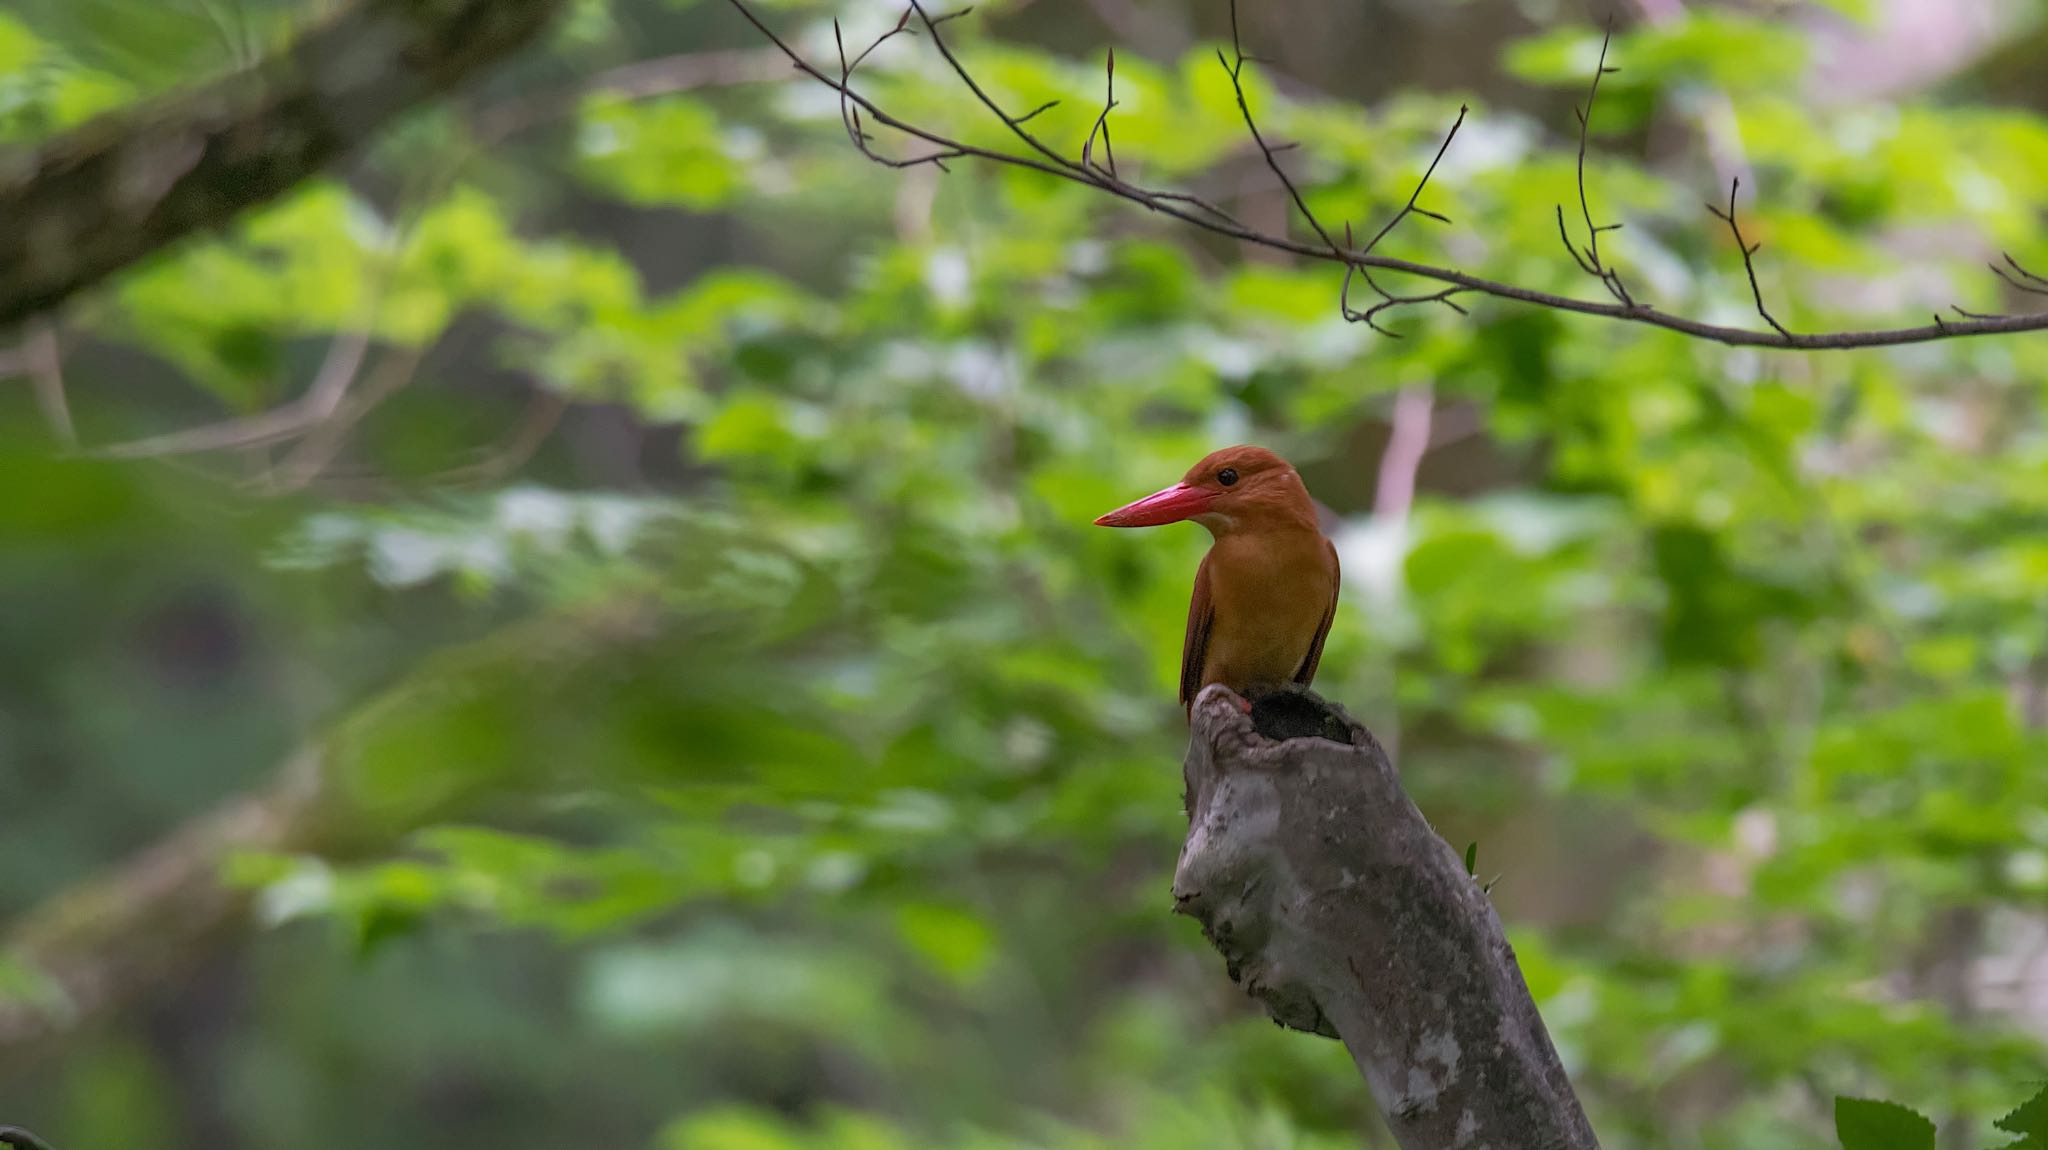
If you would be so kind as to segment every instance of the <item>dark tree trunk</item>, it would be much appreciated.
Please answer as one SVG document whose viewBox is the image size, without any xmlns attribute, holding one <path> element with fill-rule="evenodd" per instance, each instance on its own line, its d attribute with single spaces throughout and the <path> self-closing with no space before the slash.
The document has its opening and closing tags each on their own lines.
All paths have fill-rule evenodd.
<svg viewBox="0 0 2048 1150">
<path fill-rule="evenodd" d="M 0 328 L 9 327 L 192 233 L 217 228 L 250 207 L 266 203 L 359 146 L 400 113 L 464 81 L 534 40 L 566 0 L 363 0 L 253 67 L 180 95 L 109 114 L 43 144 L 31 154 L 0 159 Z"/>
</svg>

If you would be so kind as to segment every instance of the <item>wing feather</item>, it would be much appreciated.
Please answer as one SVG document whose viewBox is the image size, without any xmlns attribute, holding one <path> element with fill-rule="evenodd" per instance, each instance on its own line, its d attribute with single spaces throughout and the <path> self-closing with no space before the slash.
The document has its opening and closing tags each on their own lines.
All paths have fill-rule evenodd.
<svg viewBox="0 0 2048 1150">
<path fill-rule="evenodd" d="M 1185 710 L 1191 708 L 1192 702 L 1201 689 L 1214 617 L 1214 606 L 1211 592 L 1209 556 L 1205 555 L 1198 569 L 1193 588 L 1184 643 L 1179 696 Z"/>
<path fill-rule="evenodd" d="M 1294 681 L 1303 685 L 1310 685 L 1318 668 L 1326 639 L 1333 622 L 1341 582 L 1340 565 L 1334 544 L 1326 538 L 1324 542 L 1326 563 L 1331 577 L 1330 599 L 1317 630 L 1314 635 L 1307 654 L 1294 677 Z"/>
</svg>

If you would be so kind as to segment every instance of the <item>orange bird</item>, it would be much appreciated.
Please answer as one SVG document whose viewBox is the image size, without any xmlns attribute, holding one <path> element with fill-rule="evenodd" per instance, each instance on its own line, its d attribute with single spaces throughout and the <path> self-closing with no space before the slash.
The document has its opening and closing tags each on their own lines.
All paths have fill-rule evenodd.
<svg viewBox="0 0 2048 1150">
<path fill-rule="evenodd" d="M 1185 710 L 1204 687 L 1218 682 L 1243 696 L 1313 679 L 1334 614 L 1341 581 L 1335 547 L 1320 531 L 1315 506 L 1295 468 L 1270 451 L 1253 445 L 1216 450 L 1188 471 L 1180 483 L 1099 517 L 1097 526 L 1138 527 L 1193 520 L 1208 529 L 1214 541 L 1196 573 L 1184 644 L 1179 696 Z"/>
</svg>

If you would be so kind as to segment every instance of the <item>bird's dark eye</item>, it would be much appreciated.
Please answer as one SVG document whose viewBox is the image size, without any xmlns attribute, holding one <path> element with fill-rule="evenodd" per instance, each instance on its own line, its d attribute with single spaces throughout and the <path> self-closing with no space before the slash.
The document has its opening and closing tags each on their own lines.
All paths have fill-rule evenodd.
<svg viewBox="0 0 2048 1150">
<path fill-rule="evenodd" d="M 1218 482 L 1223 486 L 1228 487 L 1233 485 L 1237 482 L 1239 477 L 1237 471 L 1233 468 L 1223 468 L 1217 475 Z"/>
</svg>

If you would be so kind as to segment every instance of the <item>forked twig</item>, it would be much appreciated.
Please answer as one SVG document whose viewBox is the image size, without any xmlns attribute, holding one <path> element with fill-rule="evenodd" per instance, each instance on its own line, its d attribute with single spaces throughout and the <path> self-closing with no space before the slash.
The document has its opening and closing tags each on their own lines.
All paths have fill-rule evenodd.
<svg viewBox="0 0 2048 1150">
<path fill-rule="evenodd" d="M 1355 261 L 1347 261 L 1344 281 L 1340 289 L 1340 314 L 1348 321 L 1364 323 L 1375 331 L 1393 338 L 1401 336 L 1375 322 L 1378 316 L 1389 309 L 1415 304 L 1439 303 L 1462 315 L 1470 315 L 1466 309 L 1454 301 L 1455 296 L 1471 289 L 1455 286 L 1434 292 L 1405 295 L 1389 292 L 1378 283 L 1367 266 Z M 1357 252 L 1367 256 L 1409 215 L 1418 215 L 1449 226 L 1451 220 L 1442 213 L 1419 206 L 1418 201 L 1465 121 L 1470 106 L 1461 105 L 1457 116 L 1432 159 L 1405 202 Z M 1381 297 L 1381 302 L 1361 312 L 1350 305 L 1350 288 L 1354 275 L 1361 277 L 1373 291 Z M 1346 224 L 1346 247 L 1352 246 L 1352 231 Z"/>
<path fill-rule="evenodd" d="M 727 1 L 805 75 L 838 93 L 856 146 L 869 158 L 896 168 L 962 157 L 1027 170 L 1088 186 L 1202 230 L 1276 251 L 1343 265 L 1347 277 L 1339 299 L 1347 318 L 1370 323 L 1391 307 L 1436 302 L 1463 312 L 1454 296 L 1470 293 L 1566 312 L 1659 328 L 1729 345 L 1802 350 L 1821 350 L 1904 345 L 1961 337 L 2048 330 L 2048 313 L 1940 320 L 1921 326 L 1795 334 L 1776 321 L 1764 304 L 1751 257 L 1757 249 L 1741 237 L 1732 199 L 1727 211 L 1711 206 L 1737 236 L 1759 312 L 1770 330 L 1716 324 L 1667 313 L 1636 301 L 1597 247 L 1599 234 L 1619 229 L 1620 224 L 1595 224 L 1582 178 L 1592 101 L 1602 75 L 1610 74 L 1606 38 L 1586 109 L 1580 112 L 1580 209 L 1589 233 L 1583 246 L 1572 243 L 1561 204 L 1557 211 L 1560 235 L 1580 267 L 1601 280 L 1613 299 L 1609 302 L 1563 296 L 1446 267 L 1383 255 L 1373 249 L 1394 223 L 1412 213 L 1442 220 L 1440 215 L 1410 203 L 1362 249 L 1351 246 L 1348 226 L 1344 244 L 1313 214 L 1300 188 L 1277 160 L 1291 146 L 1268 143 L 1251 112 L 1243 87 L 1243 69 L 1255 59 L 1243 52 L 1235 3 L 1231 4 L 1232 52 L 1217 54 L 1232 83 L 1247 130 L 1265 162 L 1316 236 L 1313 241 L 1253 229 L 1218 205 L 1186 192 L 1142 187 L 1121 177 L 1108 154 L 1106 115 L 1115 98 L 1112 89 L 1080 158 L 1067 158 L 1026 126 L 1045 106 L 1015 117 L 1002 108 L 953 52 L 938 28 L 965 11 L 932 18 L 918 0 L 910 0 L 910 12 L 963 86 L 1025 146 L 1014 151 L 972 144 L 890 114 L 852 86 L 855 69 L 868 53 L 846 59 L 837 78 L 810 63 L 761 19 L 745 0 Z M 865 119 L 932 146 L 934 152 L 905 160 L 876 155 L 862 125 Z M 1412 275 L 1445 285 L 1440 290 L 1411 295 L 1387 292 L 1374 279 L 1377 271 Z M 2009 259 L 1999 275 L 2027 294 L 2048 295 L 2048 282 Z M 1347 301 L 1352 278 L 1362 278 L 1382 298 L 1370 308 L 1355 312 Z M 1104 139 L 1104 164 L 1094 162 L 1094 138 Z"/>
<path fill-rule="evenodd" d="M 855 71 L 882 45 L 895 37 L 909 33 L 908 24 L 914 10 L 906 8 L 895 25 L 880 35 L 849 61 L 841 26 L 837 18 L 833 22 L 833 32 L 840 65 L 840 81 L 836 86 L 839 92 L 842 122 L 851 142 L 862 155 L 877 163 L 900 170 L 929 164 L 945 171 L 945 160 L 967 154 L 957 147 L 943 147 L 924 154 L 903 158 L 885 156 L 872 149 L 872 138 L 861 123 L 862 102 L 853 100 L 850 86 Z M 778 41 L 777 45 L 787 53 L 788 49 Z"/>
<path fill-rule="evenodd" d="M 1109 112 L 1117 106 L 1114 91 L 1115 55 L 1112 47 L 1107 53 L 1105 69 L 1105 99 L 1103 107 L 1083 144 L 1080 160 L 1084 166 L 1093 166 L 1092 152 L 1095 140 L 1100 136 L 1107 165 L 1106 170 L 1113 179 L 1117 174 L 1108 121 Z"/>
<path fill-rule="evenodd" d="M 1243 53 L 1236 0 L 1230 0 L 1231 55 L 1227 58 L 1219 48 L 1216 55 L 1232 85 L 1236 103 L 1248 132 L 1267 166 L 1288 194 L 1294 206 L 1332 254 L 1343 260 L 1346 253 L 1310 209 L 1301 191 L 1277 159 L 1278 153 L 1289 149 L 1295 145 L 1274 146 L 1267 141 L 1258 126 L 1249 105 L 1242 79 L 1245 66 L 1253 61 Z"/>
<path fill-rule="evenodd" d="M 1573 107 L 1580 128 L 1576 161 L 1576 184 L 1581 213 L 1587 233 L 1587 242 L 1582 246 L 1576 245 L 1570 236 L 1565 221 L 1563 204 L 1556 205 L 1556 216 L 1560 238 L 1567 252 L 1584 272 L 1600 280 L 1611 295 L 1626 308 L 1638 307 L 1617 271 L 1603 261 L 1599 248 L 1600 234 L 1622 230 L 1623 223 L 1596 224 L 1591 213 L 1586 185 L 1586 163 L 1591 119 L 1602 79 L 1605 75 L 1617 73 L 1620 69 L 1606 64 L 1613 33 L 1613 21 L 1610 15 L 1603 36 L 1599 54 L 1584 107 Z"/>
<path fill-rule="evenodd" d="M 1410 214 L 1419 215 L 1446 225 L 1452 223 L 1448 216 L 1419 206 L 1417 202 L 1463 125 L 1469 111 L 1469 106 L 1461 104 L 1457 115 L 1434 156 L 1406 202 L 1359 251 L 1363 253 L 1371 253 L 1383 239 Z"/>
<path fill-rule="evenodd" d="M 2012 287 L 2023 293 L 2048 296 L 2048 279 L 2032 272 L 2020 264 L 2008 253 L 2001 253 L 2006 267 L 1995 263 L 1990 265 L 1991 270 Z"/>
<path fill-rule="evenodd" d="M 1798 339 L 1772 315 L 1765 304 L 1756 275 L 1753 256 L 1761 246 L 1761 240 L 1751 244 L 1745 240 L 1736 217 L 1736 200 L 1741 180 L 1739 176 L 1732 178 L 1728 204 L 1725 210 L 1710 202 L 1705 205 L 1709 212 L 1726 223 L 1741 255 L 1758 314 L 1777 332 L 1788 339 Z M 1936 316 L 1936 327 L 1946 330 L 1947 326 Z"/>
<path fill-rule="evenodd" d="M 260 447 L 302 435 L 333 415 L 340 407 L 356 381 L 372 342 L 367 324 L 363 329 L 344 331 L 334 338 L 313 381 L 297 399 L 252 416 L 85 450 L 88 456 L 113 459 L 151 458 Z"/>
</svg>

